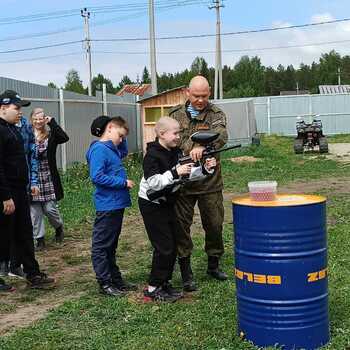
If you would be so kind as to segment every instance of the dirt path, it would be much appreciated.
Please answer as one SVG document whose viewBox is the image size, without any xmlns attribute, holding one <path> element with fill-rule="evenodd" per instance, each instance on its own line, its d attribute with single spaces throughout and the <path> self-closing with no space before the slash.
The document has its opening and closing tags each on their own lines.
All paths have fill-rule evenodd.
<svg viewBox="0 0 350 350">
<path fill-rule="evenodd" d="M 91 267 L 90 256 L 90 238 L 76 240 L 68 239 L 63 246 L 58 247 L 52 246 L 44 252 L 38 254 L 38 258 L 42 268 L 57 279 L 57 288 L 51 291 L 34 291 L 26 289 L 24 281 L 13 280 L 17 291 L 8 295 L 1 294 L 0 309 L 0 335 L 8 335 L 18 328 L 25 327 L 46 316 L 49 311 L 56 308 L 65 302 L 78 298 L 86 293 L 87 284 L 94 280 L 94 275 Z M 339 179 L 333 178 L 313 181 L 297 182 L 277 188 L 280 193 L 326 193 L 339 194 L 350 193 L 350 179 L 346 178 Z M 129 216 L 125 218 L 121 251 L 128 251 L 129 246 L 141 254 L 148 246 L 141 218 L 137 216 Z M 238 193 L 224 193 L 225 211 L 225 224 L 232 224 L 231 204 L 232 198 L 242 195 Z M 200 232 L 201 224 L 199 213 L 196 209 L 194 220 L 193 230 Z M 121 253 L 126 264 L 123 266 L 132 266 L 134 255 Z M 90 237 L 90 232 L 86 232 L 86 237 Z M 138 298 L 136 293 L 131 298 Z M 124 268 L 123 272 L 128 273 Z"/>
<path fill-rule="evenodd" d="M 0 335 L 8 335 L 17 329 L 28 326 L 34 322 L 45 317 L 49 311 L 58 307 L 67 301 L 79 298 L 86 293 L 86 289 L 91 287 L 91 282 L 95 279 L 91 264 L 90 255 L 90 238 L 76 240 L 68 238 L 62 246 L 49 245 L 48 249 L 37 254 L 41 269 L 56 279 L 56 288 L 48 291 L 38 291 L 28 289 L 24 281 L 17 279 L 11 279 L 11 284 L 16 287 L 16 292 L 8 294 L 1 294 L 0 307 Z M 140 217 L 127 217 L 125 220 L 123 234 L 123 244 L 124 248 L 128 246 L 137 244 L 139 248 L 147 244 L 144 238 L 143 225 Z M 90 236 L 90 228 L 88 226 L 86 236 Z M 128 266 L 127 257 L 123 257 L 123 262 L 124 260 Z M 127 273 L 125 267 L 122 272 Z M 131 234 L 125 231 L 130 231 Z"/>
</svg>

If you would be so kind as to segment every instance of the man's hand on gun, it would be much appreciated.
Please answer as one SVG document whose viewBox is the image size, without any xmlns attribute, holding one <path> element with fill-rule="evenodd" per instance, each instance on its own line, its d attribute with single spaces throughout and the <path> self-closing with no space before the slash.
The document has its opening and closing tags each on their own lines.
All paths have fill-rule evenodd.
<svg viewBox="0 0 350 350">
<path fill-rule="evenodd" d="M 187 175 L 191 173 L 191 169 L 193 165 L 193 163 L 189 163 L 187 164 L 180 165 L 179 163 L 176 167 L 176 170 L 179 176 Z"/>
<path fill-rule="evenodd" d="M 203 156 L 203 152 L 205 149 L 205 147 L 201 146 L 195 146 L 191 151 L 189 155 L 190 155 L 191 159 L 195 162 L 199 161 L 202 157 Z"/>
</svg>

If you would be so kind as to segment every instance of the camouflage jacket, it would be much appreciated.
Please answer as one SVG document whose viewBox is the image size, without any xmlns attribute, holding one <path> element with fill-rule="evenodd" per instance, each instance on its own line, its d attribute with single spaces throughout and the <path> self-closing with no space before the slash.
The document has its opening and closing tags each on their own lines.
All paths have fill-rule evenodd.
<svg viewBox="0 0 350 350">
<path fill-rule="evenodd" d="M 202 130 L 211 130 L 219 133 L 220 135 L 214 144 L 216 149 L 223 147 L 226 143 L 228 137 L 226 129 L 226 117 L 224 113 L 221 109 L 210 103 L 208 105 L 197 117 L 193 118 L 191 116 L 186 109 L 188 102 L 184 105 L 178 105 L 172 108 L 169 112 L 169 116 L 178 121 L 180 125 L 180 147 L 186 156 L 192 149 L 196 145 L 191 141 L 190 137 L 194 132 Z M 218 154 L 216 157 L 218 165 L 217 166 L 214 175 L 208 177 L 203 180 L 183 186 L 183 194 L 199 194 L 210 193 L 220 191 L 223 189 L 223 182 L 221 172 L 220 157 Z"/>
</svg>

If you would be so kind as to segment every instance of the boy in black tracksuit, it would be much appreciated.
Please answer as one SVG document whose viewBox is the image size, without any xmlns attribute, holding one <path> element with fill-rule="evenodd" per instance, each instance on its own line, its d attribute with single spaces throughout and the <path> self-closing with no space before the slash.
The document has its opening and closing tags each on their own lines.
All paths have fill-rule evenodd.
<svg viewBox="0 0 350 350">
<path fill-rule="evenodd" d="M 53 286 L 54 280 L 40 271 L 39 266 L 35 258 L 33 238 L 33 231 L 30 214 L 29 200 L 27 190 L 28 180 L 28 170 L 25 155 L 23 138 L 15 125 L 19 120 L 22 106 L 28 106 L 30 102 L 21 99 L 15 91 L 7 90 L 0 96 L 0 261 L 9 261 L 10 239 L 15 243 L 22 261 L 28 284 L 33 288 L 47 288 Z M 0 291 L 11 291 L 13 290 L 0 279 Z"/>
<path fill-rule="evenodd" d="M 148 236 L 154 249 L 152 263 L 152 267 L 149 279 L 149 284 L 147 288 L 144 292 L 145 297 L 158 301 L 175 301 L 182 297 L 182 293 L 172 288 L 170 283 L 176 259 L 176 246 L 175 235 L 176 225 L 174 207 L 176 191 L 180 186 L 176 184 L 181 181 L 181 177 L 189 175 L 191 180 L 192 174 L 199 179 L 197 174 L 193 174 L 194 169 L 193 164 L 179 165 L 178 161 L 183 152 L 177 147 L 180 129 L 178 122 L 171 118 L 167 117 L 162 117 L 156 124 L 155 129 L 157 137 L 156 141 L 147 144 L 147 151 L 143 163 L 144 176 L 141 180 L 139 194 L 139 206 Z M 212 168 L 216 166 L 215 158 L 207 159 L 204 167 L 196 167 L 200 172 L 202 177 L 213 172 Z M 166 189 L 164 194 L 159 198 L 153 200 L 149 199 L 150 191 L 160 191 Z"/>
</svg>

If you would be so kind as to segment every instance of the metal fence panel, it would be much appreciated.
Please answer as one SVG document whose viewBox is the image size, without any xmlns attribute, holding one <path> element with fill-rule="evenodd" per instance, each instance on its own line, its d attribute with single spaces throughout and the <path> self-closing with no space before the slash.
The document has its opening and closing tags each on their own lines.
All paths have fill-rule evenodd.
<svg viewBox="0 0 350 350">
<path fill-rule="evenodd" d="M 85 154 L 93 138 L 90 133 L 90 126 L 93 119 L 97 116 L 103 114 L 103 100 L 101 91 L 97 91 L 96 96 L 89 96 L 63 90 L 65 130 L 71 139 L 66 145 L 66 159 L 68 165 L 77 162 L 85 162 Z M 38 107 L 44 108 L 46 114 L 54 117 L 60 124 L 60 109 L 59 90 L 39 85 L 7 78 L 0 77 L 0 92 L 9 89 L 17 91 L 23 97 L 29 99 L 32 103 L 30 107 L 23 108 L 24 115 L 28 118 L 33 108 Z M 127 120 L 130 130 L 128 137 L 129 147 L 130 152 L 136 152 L 140 151 L 141 140 L 136 139 L 140 136 L 140 131 L 137 126 L 137 118 L 139 118 L 138 108 L 135 96 L 123 96 L 123 97 L 107 94 L 106 98 L 108 115 L 121 115 Z M 62 167 L 62 150 L 60 146 L 57 155 L 59 167 Z"/>
<path fill-rule="evenodd" d="M 350 94 L 340 94 L 336 95 L 305 95 L 281 96 L 259 97 L 254 98 L 255 114 L 257 125 L 258 133 L 273 133 L 281 135 L 291 136 L 296 135 L 296 119 L 298 116 L 303 117 L 305 121 L 309 121 L 316 116 L 322 121 L 325 134 L 331 135 L 336 134 L 350 133 Z"/>
<path fill-rule="evenodd" d="M 268 121 L 267 117 L 268 111 L 268 98 L 266 97 L 256 97 L 258 98 L 254 98 L 255 114 L 256 121 L 257 125 L 257 129 L 258 133 L 267 132 L 268 128 Z"/>
<path fill-rule="evenodd" d="M 4 91 L 4 90 L 8 89 L 16 91 L 19 95 L 24 96 L 30 98 L 58 98 L 58 90 L 53 88 L 49 88 L 49 87 L 22 81 L 12 79 L 3 77 L 0 77 L 0 92 Z"/>
<path fill-rule="evenodd" d="M 136 105 L 124 105 L 113 103 L 108 103 L 107 108 L 109 116 L 121 116 L 127 121 L 129 129 L 129 133 L 127 138 L 128 140 L 128 147 L 129 153 L 134 153 L 138 152 L 138 146 L 139 144 L 137 140 L 138 131 L 137 128 L 137 122 L 136 118 L 138 118 L 137 110 Z"/>
<path fill-rule="evenodd" d="M 94 139 L 90 131 L 90 127 L 93 119 L 102 114 L 102 104 L 93 103 L 75 102 L 65 102 L 64 108 L 65 110 L 65 117 L 66 131 L 70 138 L 69 142 L 66 144 L 67 150 L 67 165 L 71 164 L 75 162 L 86 162 L 85 154 L 92 140 Z"/>
</svg>

